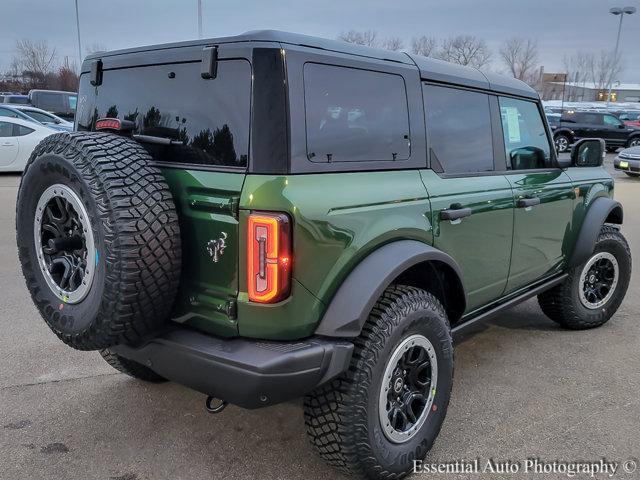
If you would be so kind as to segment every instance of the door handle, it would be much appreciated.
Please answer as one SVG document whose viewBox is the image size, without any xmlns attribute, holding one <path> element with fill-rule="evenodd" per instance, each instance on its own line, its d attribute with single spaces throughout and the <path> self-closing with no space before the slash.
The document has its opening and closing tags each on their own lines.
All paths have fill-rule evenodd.
<svg viewBox="0 0 640 480">
<path fill-rule="evenodd" d="M 441 210 L 439 215 L 441 220 L 448 220 L 453 221 L 461 219 L 470 216 L 472 213 L 472 209 L 467 207 L 468 208 L 452 208 L 444 210 Z"/>
<path fill-rule="evenodd" d="M 531 197 L 527 198 L 521 198 L 517 200 L 516 204 L 517 208 L 525 208 L 532 207 L 541 203 L 540 198 L 536 197 Z"/>
</svg>

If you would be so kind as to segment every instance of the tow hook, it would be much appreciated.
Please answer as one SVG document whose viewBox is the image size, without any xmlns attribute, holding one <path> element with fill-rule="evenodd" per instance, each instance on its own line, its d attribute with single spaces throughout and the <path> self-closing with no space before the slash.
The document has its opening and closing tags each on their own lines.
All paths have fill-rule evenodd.
<svg viewBox="0 0 640 480">
<path fill-rule="evenodd" d="M 205 403 L 205 408 L 209 413 L 214 414 L 221 413 L 225 409 L 228 404 L 228 402 L 217 398 L 212 396 L 208 396 Z M 214 401 L 217 401 L 217 405 L 214 406 Z"/>
</svg>

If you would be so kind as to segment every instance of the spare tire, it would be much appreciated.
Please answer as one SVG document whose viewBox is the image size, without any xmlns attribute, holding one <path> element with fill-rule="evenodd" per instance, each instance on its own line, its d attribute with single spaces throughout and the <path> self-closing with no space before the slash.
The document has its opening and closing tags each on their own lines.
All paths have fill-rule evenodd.
<svg viewBox="0 0 640 480">
<path fill-rule="evenodd" d="M 16 213 L 17 241 L 20 261 L 27 286 L 40 313 L 50 328 L 68 345 L 80 350 L 100 350 L 120 343 L 136 344 L 159 328 L 166 321 L 177 293 L 181 263 L 181 245 L 177 211 L 168 186 L 160 170 L 152 164 L 152 158 L 145 149 L 133 140 L 107 133 L 74 132 L 50 135 L 35 148 L 24 171 L 18 194 Z"/>
</svg>

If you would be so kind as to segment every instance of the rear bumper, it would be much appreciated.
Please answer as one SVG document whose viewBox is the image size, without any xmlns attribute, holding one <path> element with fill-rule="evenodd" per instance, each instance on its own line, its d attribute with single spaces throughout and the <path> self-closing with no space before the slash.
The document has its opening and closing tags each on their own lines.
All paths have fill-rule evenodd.
<svg viewBox="0 0 640 480">
<path fill-rule="evenodd" d="M 184 328 L 179 328 L 163 334 L 136 348 L 122 345 L 110 349 L 118 354 L 147 366 L 164 378 L 245 408 L 257 408 L 271 405 L 301 396 L 346 370 L 349 364 L 353 350 L 353 344 L 349 342 L 324 340 L 318 337 L 292 342 L 259 341 L 240 338 L 224 339 Z"/>
<path fill-rule="evenodd" d="M 618 156 L 614 158 L 614 168 L 618 170 L 626 171 L 634 173 L 640 173 L 640 160 L 636 159 L 621 158 Z M 624 167 L 619 164 L 626 161 L 628 166 Z"/>
</svg>

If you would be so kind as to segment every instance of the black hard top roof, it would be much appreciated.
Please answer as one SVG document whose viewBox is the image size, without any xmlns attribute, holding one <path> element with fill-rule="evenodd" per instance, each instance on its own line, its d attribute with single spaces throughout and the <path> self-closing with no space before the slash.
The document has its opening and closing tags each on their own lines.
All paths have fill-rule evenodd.
<svg viewBox="0 0 640 480">
<path fill-rule="evenodd" d="M 489 90 L 537 99 L 539 95 L 525 83 L 510 77 L 480 71 L 476 68 L 454 64 L 448 62 L 406 53 L 375 48 L 334 40 L 274 30 L 257 30 L 247 32 L 240 35 L 138 47 L 107 52 L 97 52 L 86 57 L 85 61 L 95 59 L 127 54 L 192 46 L 244 42 L 278 42 L 286 49 L 286 45 L 304 46 L 323 50 L 372 58 L 417 66 L 423 79 Z M 89 70 L 83 66 L 83 72 Z"/>
</svg>

